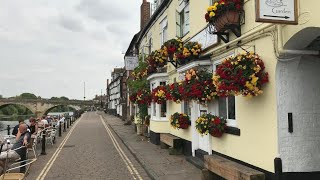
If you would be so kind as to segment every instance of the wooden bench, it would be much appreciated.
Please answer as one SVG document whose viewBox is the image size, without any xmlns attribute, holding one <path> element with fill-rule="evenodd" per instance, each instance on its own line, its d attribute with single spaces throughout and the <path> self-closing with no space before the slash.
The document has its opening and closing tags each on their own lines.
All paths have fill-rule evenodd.
<svg viewBox="0 0 320 180">
<path fill-rule="evenodd" d="M 265 175 L 261 172 L 248 167 L 222 157 L 217 155 L 205 155 L 204 158 L 204 162 L 205 168 L 217 175 L 229 180 L 263 180 L 265 179 Z M 201 176 L 204 177 L 209 177 L 207 176 Z"/>
<path fill-rule="evenodd" d="M 160 134 L 160 142 L 161 148 L 167 148 L 172 147 L 172 150 L 170 150 L 170 154 L 182 154 L 183 148 L 183 140 L 180 138 L 170 134 Z"/>
</svg>

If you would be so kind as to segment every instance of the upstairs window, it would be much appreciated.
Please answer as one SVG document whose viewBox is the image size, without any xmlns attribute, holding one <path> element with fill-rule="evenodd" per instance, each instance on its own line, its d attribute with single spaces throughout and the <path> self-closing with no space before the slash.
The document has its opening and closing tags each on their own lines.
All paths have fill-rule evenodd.
<svg viewBox="0 0 320 180">
<path fill-rule="evenodd" d="M 180 5 L 179 4 L 179 8 L 176 13 L 176 33 L 177 37 L 182 37 L 186 35 L 190 30 L 189 6 L 189 2 L 187 1 L 182 1 Z"/>
<path fill-rule="evenodd" d="M 167 40 L 168 34 L 167 36 L 168 32 L 168 24 L 167 17 L 165 17 L 160 23 L 160 44 L 161 42 L 160 46 L 162 46 Z"/>
</svg>

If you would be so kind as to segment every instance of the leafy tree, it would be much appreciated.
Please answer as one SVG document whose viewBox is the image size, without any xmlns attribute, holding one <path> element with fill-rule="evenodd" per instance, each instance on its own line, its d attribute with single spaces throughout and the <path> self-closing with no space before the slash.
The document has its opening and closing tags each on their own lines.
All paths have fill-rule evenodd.
<svg viewBox="0 0 320 180">
<path fill-rule="evenodd" d="M 63 96 L 59 98 L 61 99 L 60 100 L 68 101 L 70 99 L 64 96 Z"/>
<path fill-rule="evenodd" d="M 31 93 L 23 93 L 19 96 L 18 97 L 18 98 L 25 99 L 35 99 L 39 98 L 35 95 Z"/>
<path fill-rule="evenodd" d="M 3 95 L 0 95 L 0 99 L 4 98 L 3 97 Z"/>
</svg>

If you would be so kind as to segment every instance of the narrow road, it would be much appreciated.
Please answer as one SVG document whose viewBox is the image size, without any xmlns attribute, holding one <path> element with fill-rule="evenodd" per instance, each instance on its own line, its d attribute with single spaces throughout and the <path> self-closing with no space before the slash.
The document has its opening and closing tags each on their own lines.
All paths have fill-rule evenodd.
<svg viewBox="0 0 320 180">
<path fill-rule="evenodd" d="M 143 169 L 108 126 L 103 118 L 95 112 L 88 112 L 83 115 L 81 119 L 77 121 L 77 124 L 74 124 L 70 132 L 66 137 L 66 141 L 62 142 L 61 145 L 48 163 L 43 167 L 42 171 L 36 180 L 48 179 L 46 180 L 58 180 L 81 179 L 85 180 L 98 179 L 117 179 L 121 180 L 126 179 L 149 179 L 149 178 Z"/>
</svg>

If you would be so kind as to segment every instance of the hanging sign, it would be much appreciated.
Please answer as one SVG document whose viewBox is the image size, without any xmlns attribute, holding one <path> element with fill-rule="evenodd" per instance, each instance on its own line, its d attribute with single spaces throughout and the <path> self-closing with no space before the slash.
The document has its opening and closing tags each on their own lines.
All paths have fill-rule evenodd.
<svg viewBox="0 0 320 180">
<path fill-rule="evenodd" d="M 128 70 L 134 70 L 134 68 L 138 66 L 138 57 L 136 56 L 125 56 L 125 69 Z"/>
<path fill-rule="evenodd" d="M 256 22 L 268 22 L 273 23 L 292 24 L 298 24 L 298 15 L 297 4 L 297 0 L 256 0 Z"/>
</svg>

